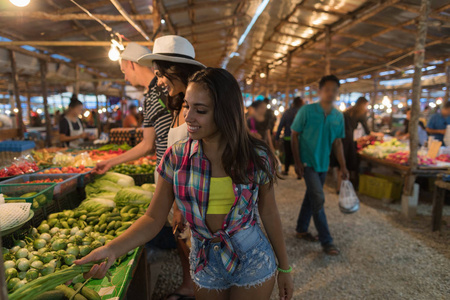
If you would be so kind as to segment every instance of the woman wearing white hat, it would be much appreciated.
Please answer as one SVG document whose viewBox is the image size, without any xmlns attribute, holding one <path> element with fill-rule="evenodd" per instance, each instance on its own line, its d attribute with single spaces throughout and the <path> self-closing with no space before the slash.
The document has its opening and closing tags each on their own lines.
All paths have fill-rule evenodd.
<svg viewBox="0 0 450 300">
<path fill-rule="evenodd" d="M 156 39 L 153 48 L 153 53 L 142 56 L 138 61 L 139 64 L 153 67 L 155 75 L 157 76 L 159 86 L 167 89 L 168 95 L 168 108 L 173 112 L 174 116 L 168 136 L 168 147 L 172 146 L 175 142 L 185 139 L 189 136 L 186 124 L 184 118 L 184 107 L 183 109 L 184 98 L 189 78 L 198 71 L 206 67 L 195 59 L 195 51 L 191 43 L 186 39 L 180 36 L 168 35 Z M 173 216 L 171 222 L 177 237 L 180 235 L 186 239 L 178 238 L 176 239 L 183 270 L 183 281 L 180 287 L 172 294 L 165 299 L 169 300 L 187 299 L 193 299 L 194 291 L 193 283 L 190 275 L 189 262 L 189 248 L 186 243 L 186 240 L 189 236 L 189 230 L 185 225 L 185 221 L 181 212 L 174 203 Z"/>
</svg>

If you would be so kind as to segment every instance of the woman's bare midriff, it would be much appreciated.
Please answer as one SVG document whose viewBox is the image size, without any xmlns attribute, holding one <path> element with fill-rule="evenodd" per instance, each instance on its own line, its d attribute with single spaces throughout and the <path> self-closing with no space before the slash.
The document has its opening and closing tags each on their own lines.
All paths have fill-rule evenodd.
<svg viewBox="0 0 450 300">
<path fill-rule="evenodd" d="M 226 214 L 207 214 L 206 217 L 206 224 L 211 231 L 212 232 L 214 233 L 222 229 L 222 226 L 226 216 Z M 220 240 L 221 239 L 217 237 L 217 238 L 212 239 L 212 242 L 219 242 Z"/>
</svg>

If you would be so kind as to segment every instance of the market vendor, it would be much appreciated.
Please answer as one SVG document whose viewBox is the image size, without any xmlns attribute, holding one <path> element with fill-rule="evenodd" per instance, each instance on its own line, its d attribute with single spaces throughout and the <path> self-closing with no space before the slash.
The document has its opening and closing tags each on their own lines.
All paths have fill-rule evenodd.
<svg viewBox="0 0 450 300">
<path fill-rule="evenodd" d="M 450 102 L 446 102 L 441 109 L 441 111 L 433 115 L 428 122 L 426 131 L 427 130 L 428 134 L 432 136 L 437 140 L 443 142 L 444 137 L 447 126 L 448 125 L 450 124 Z"/>
<path fill-rule="evenodd" d="M 60 140 L 64 145 L 72 148 L 76 148 L 86 139 L 95 139 L 95 137 L 86 133 L 84 129 L 83 125 L 79 117 L 83 111 L 83 103 L 76 98 L 74 95 L 71 99 L 68 109 L 64 116 L 60 121 L 59 126 L 59 133 Z"/>
</svg>

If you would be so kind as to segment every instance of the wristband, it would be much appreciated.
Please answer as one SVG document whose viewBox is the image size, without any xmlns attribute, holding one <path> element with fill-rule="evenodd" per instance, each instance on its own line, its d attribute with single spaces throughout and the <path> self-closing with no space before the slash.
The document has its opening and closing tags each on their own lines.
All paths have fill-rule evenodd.
<svg viewBox="0 0 450 300">
<path fill-rule="evenodd" d="M 291 273 L 293 269 L 292 266 L 291 267 L 290 265 L 288 270 L 281 269 L 280 267 L 277 267 L 277 270 L 282 273 Z"/>
</svg>

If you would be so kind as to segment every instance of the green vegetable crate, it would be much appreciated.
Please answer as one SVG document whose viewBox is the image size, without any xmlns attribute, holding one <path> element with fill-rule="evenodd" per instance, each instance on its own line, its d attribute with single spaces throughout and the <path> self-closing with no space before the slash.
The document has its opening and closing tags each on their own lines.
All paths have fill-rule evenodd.
<svg viewBox="0 0 450 300">
<path fill-rule="evenodd" d="M 46 205 L 52 202 L 55 183 L 38 183 L 34 184 L 0 184 L 0 192 L 4 195 L 6 203 L 23 202 L 32 203 L 31 209 L 35 210 L 39 208 L 43 208 Z"/>
</svg>

